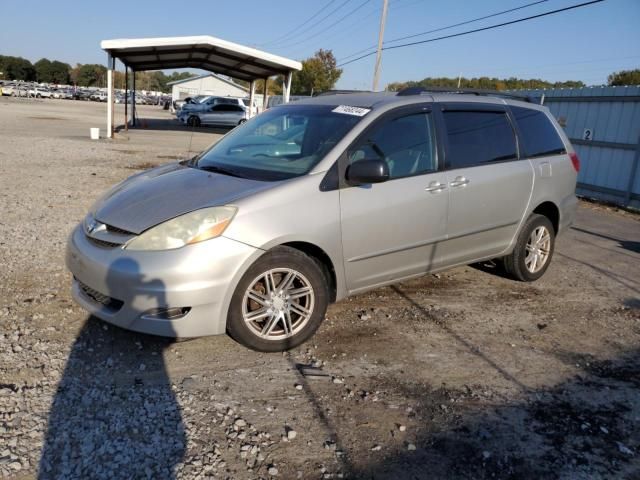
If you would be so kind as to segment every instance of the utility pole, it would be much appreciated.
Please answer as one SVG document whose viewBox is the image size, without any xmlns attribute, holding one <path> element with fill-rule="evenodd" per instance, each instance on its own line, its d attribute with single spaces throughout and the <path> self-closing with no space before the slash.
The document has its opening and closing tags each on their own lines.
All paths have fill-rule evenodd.
<svg viewBox="0 0 640 480">
<path fill-rule="evenodd" d="M 380 24 L 378 42 L 375 66 L 373 80 L 373 85 L 372 90 L 377 91 L 379 82 L 380 70 L 384 32 L 388 7 L 388 0 L 383 0 L 383 7 Z"/>
</svg>

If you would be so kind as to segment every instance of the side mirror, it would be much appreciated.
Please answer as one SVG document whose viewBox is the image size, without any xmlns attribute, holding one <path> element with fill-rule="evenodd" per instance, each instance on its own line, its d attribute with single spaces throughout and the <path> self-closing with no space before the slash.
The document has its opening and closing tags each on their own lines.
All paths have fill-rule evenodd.
<svg viewBox="0 0 640 480">
<path fill-rule="evenodd" d="M 387 163 L 385 161 L 378 159 L 363 159 L 349 165 L 346 171 L 346 179 L 349 184 L 354 185 L 369 184 L 386 182 L 389 178 L 389 171 Z"/>
</svg>

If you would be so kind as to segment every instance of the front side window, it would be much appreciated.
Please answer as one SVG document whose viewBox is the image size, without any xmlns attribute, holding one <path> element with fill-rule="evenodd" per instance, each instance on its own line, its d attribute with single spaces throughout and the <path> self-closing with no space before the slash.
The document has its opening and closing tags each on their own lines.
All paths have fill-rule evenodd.
<svg viewBox="0 0 640 480">
<path fill-rule="evenodd" d="M 437 161 L 431 115 L 427 113 L 421 112 L 387 120 L 373 128 L 357 146 L 349 151 L 349 164 L 361 160 L 382 159 L 388 164 L 390 178 L 400 178 L 435 171 L 437 167 Z"/>
<path fill-rule="evenodd" d="M 555 128 L 548 117 L 544 112 L 532 109 L 519 107 L 510 107 L 517 122 L 527 156 L 532 157 L 565 153 L 566 151 L 564 144 Z"/>
<path fill-rule="evenodd" d="M 448 140 L 447 163 L 450 168 L 460 168 L 507 160 L 516 159 L 517 155 L 516 139 L 513 129 L 505 112 L 483 111 L 443 111 Z"/>
<path fill-rule="evenodd" d="M 341 113 L 333 112 L 334 106 L 306 105 L 287 105 L 272 108 L 253 118 L 230 132 L 196 159 L 195 167 L 242 177 L 266 181 L 282 180 L 307 174 L 363 117 Z"/>
</svg>

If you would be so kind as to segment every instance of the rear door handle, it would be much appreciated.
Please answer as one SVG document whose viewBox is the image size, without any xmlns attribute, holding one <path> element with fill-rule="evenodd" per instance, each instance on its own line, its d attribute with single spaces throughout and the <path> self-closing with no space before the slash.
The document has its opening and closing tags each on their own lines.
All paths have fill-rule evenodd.
<svg viewBox="0 0 640 480">
<path fill-rule="evenodd" d="M 425 188 L 425 191 L 432 193 L 437 193 L 446 189 L 447 185 L 443 183 L 441 183 L 437 181 L 434 181 L 429 184 L 429 186 Z"/>
<path fill-rule="evenodd" d="M 457 176 L 453 181 L 449 183 L 449 186 L 454 187 L 460 187 L 465 186 L 471 182 L 463 176 Z"/>
</svg>

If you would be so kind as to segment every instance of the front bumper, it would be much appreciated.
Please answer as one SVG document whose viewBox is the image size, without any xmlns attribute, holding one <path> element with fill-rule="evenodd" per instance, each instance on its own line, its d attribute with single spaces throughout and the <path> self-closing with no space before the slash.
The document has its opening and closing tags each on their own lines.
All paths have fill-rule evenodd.
<svg viewBox="0 0 640 480">
<path fill-rule="evenodd" d="M 72 294 L 77 303 L 96 317 L 123 328 L 140 332 L 172 337 L 190 337 L 225 333 L 228 305 L 236 285 L 244 272 L 263 252 L 242 243 L 223 237 L 173 250 L 150 252 L 100 247 L 87 238 L 79 225 L 69 238 L 66 254 L 66 263 L 73 276 Z M 183 317 L 171 319 L 159 318 L 153 315 L 154 310 L 166 308 L 191 309 Z"/>
</svg>

